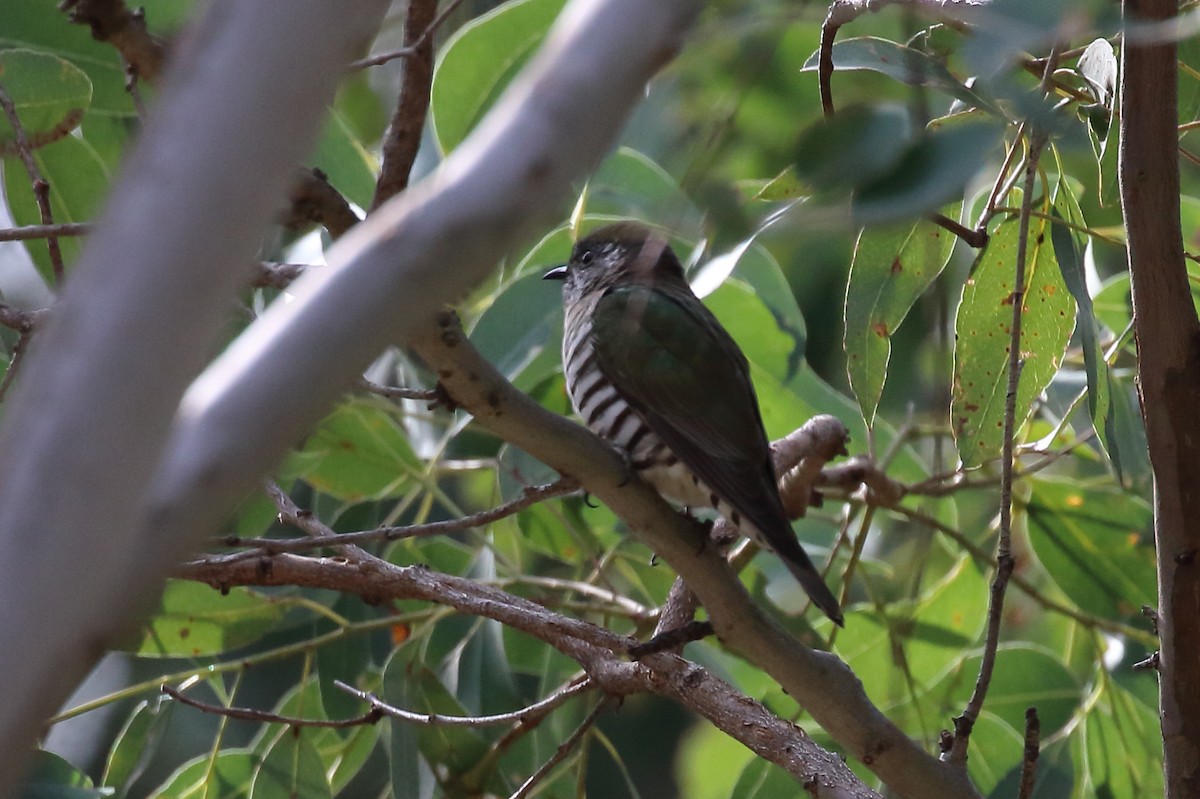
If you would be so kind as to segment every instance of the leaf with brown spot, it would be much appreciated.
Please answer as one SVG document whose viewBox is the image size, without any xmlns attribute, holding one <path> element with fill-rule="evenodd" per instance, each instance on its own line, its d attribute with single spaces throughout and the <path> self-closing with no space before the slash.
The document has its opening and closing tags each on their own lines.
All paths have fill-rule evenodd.
<svg viewBox="0 0 1200 799">
<path fill-rule="evenodd" d="M 955 325 L 956 335 L 952 417 L 967 420 L 955 429 L 960 458 L 965 466 L 976 466 L 1000 454 L 1008 379 L 1008 355 L 1014 293 L 1012 289 L 1019 230 L 1017 219 L 1004 221 L 992 236 L 987 249 L 980 254 L 962 296 Z M 1053 249 L 1045 234 L 1048 223 L 1044 218 L 1032 218 L 1030 224 L 1020 349 L 1025 354 L 1016 402 L 1018 431 L 1031 414 L 1036 400 L 1057 373 L 1074 327 L 1075 301 L 1065 289 Z M 1015 189 L 1008 202 L 1019 206 L 1019 193 Z"/>
<path fill-rule="evenodd" d="M 914 224 L 864 229 L 857 242 L 846 294 L 844 343 L 849 378 L 864 418 L 868 424 L 872 423 L 880 400 L 891 352 L 890 337 L 902 322 L 917 299 L 941 272 L 949 260 L 956 239 L 931 222 L 923 220 Z M 942 209 L 945 215 L 957 218 L 960 209 L 958 204 Z"/>
</svg>

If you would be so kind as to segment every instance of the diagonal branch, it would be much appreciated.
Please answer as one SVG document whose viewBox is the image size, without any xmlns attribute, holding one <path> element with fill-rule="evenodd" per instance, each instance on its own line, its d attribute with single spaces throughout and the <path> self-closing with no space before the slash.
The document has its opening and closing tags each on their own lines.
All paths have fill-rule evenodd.
<svg viewBox="0 0 1200 799">
<path fill-rule="evenodd" d="M 624 461 L 605 443 L 578 426 L 550 413 L 515 388 L 469 344 L 452 314 L 444 314 L 437 328 L 412 341 L 413 348 L 437 371 L 442 385 L 461 407 L 473 413 L 481 425 L 558 470 L 577 479 L 625 521 L 636 534 L 675 569 L 704 605 L 722 642 L 771 675 L 850 754 L 859 759 L 901 797 L 922 797 L 939 794 L 968 797 L 977 796 L 963 769 L 939 762 L 906 736 L 868 700 L 857 677 L 835 656 L 806 648 L 763 613 L 712 546 L 696 550 L 697 524 L 674 512 L 657 493 L 639 481 L 630 482 Z"/>
<path fill-rule="evenodd" d="M 462 612 L 494 620 L 546 642 L 579 663 L 588 674 L 592 686 L 616 697 L 649 692 L 669 698 L 703 716 L 724 732 L 795 776 L 814 796 L 853 799 L 879 799 L 875 793 L 865 788 L 840 759 L 816 746 L 801 729 L 775 716 L 758 702 L 742 694 L 700 666 L 671 655 L 653 655 L 644 662 L 630 662 L 623 657 L 633 640 L 587 622 L 561 615 L 537 603 L 467 579 L 434 572 L 422 566 L 403 567 L 375 559 L 360 564 L 341 558 L 318 558 L 284 554 L 269 558 L 269 563 L 248 560 L 226 565 L 202 560 L 183 565 L 180 576 L 225 588 L 234 585 L 285 585 L 329 589 L 379 600 L 415 599 L 452 607 Z"/>
</svg>

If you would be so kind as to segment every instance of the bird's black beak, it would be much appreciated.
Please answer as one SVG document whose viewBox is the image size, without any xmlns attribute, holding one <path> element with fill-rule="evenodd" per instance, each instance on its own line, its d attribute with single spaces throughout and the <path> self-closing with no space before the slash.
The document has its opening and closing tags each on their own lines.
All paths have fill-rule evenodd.
<svg viewBox="0 0 1200 799">
<path fill-rule="evenodd" d="M 543 277 L 544 280 L 564 280 L 567 275 L 567 265 L 563 264 L 552 269 L 545 273 Z"/>
</svg>

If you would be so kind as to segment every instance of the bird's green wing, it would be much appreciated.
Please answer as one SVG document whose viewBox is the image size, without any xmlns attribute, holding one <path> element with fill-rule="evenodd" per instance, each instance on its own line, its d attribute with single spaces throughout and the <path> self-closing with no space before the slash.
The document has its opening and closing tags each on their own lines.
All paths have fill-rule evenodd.
<svg viewBox="0 0 1200 799">
<path fill-rule="evenodd" d="M 658 436 L 705 483 L 763 529 L 778 528 L 776 519 L 755 521 L 765 510 L 761 503 L 778 503 L 767 443 L 745 357 L 716 319 L 686 287 L 676 289 L 627 284 L 608 291 L 597 305 L 593 322 L 592 342 L 599 367 L 618 391 L 636 408 Z"/>
<path fill-rule="evenodd" d="M 839 604 L 796 539 L 778 493 L 769 450 L 746 360 L 735 342 L 687 287 L 636 284 L 613 287 L 599 300 L 593 316 L 592 343 L 599 368 L 620 394 L 636 409 L 653 431 L 696 476 L 756 527 L 818 605 L 839 625 L 843 623 Z"/>
</svg>

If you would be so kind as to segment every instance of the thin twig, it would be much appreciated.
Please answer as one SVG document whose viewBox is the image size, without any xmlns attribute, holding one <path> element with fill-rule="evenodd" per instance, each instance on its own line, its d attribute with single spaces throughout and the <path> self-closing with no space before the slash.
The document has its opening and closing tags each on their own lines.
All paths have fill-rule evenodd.
<svg viewBox="0 0 1200 799">
<path fill-rule="evenodd" d="M 13 347 L 3 379 L 0 383 L 0 403 L 3 401 L 22 361 L 30 338 L 30 332 L 22 332 Z"/>
<path fill-rule="evenodd" d="M 251 285 L 256 288 L 268 288 L 285 289 L 309 269 L 310 265 L 294 263 L 259 262 Z"/>
<path fill-rule="evenodd" d="M 396 718 L 409 723 L 427 726 L 478 728 L 538 720 L 576 695 L 595 688 L 590 679 L 585 678 L 535 703 L 515 711 L 485 716 L 456 716 L 428 713 L 419 713 L 395 707 L 379 698 L 376 694 L 360 690 L 339 680 L 333 681 L 336 687 L 368 703 L 372 713 Z"/>
<path fill-rule="evenodd" d="M 532 775 L 526 781 L 518 790 L 511 795 L 510 799 L 523 799 L 529 795 L 533 788 L 547 776 L 578 744 L 584 735 L 594 724 L 602 711 L 613 701 L 611 697 L 605 696 L 596 706 L 576 729 L 558 748 L 554 754 Z"/>
<path fill-rule="evenodd" d="M 231 547 L 250 547 L 254 549 L 229 556 L 217 556 L 206 560 L 210 562 L 231 562 L 247 557 L 303 552 L 324 547 L 354 545 L 371 542 L 439 535 L 489 524 L 518 512 L 551 497 L 572 493 L 578 489 L 578 482 L 570 478 L 561 478 L 553 483 L 526 487 L 520 496 L 497 507 L 459 518 L 416 525 L 380 527 L 372 530 L 344 533 L 336 533 L 318 520 L 313 514 L 302 511 L 290 501 L 278 486 L 269 491 L 280 510 L 283 521 L 308 533 L 308 538 L 283 539 L 227 537 L 216 540 L 220 544 Z"/>
<path fill-rule="evenodd" d="M 39 309 L 26 311 L 15 308 L 0 301 L 0 324 L 24 334 L 32 333 L 50 309 Z"/>
<path fill-rule="evenodd" d="M 997 173 L 997 178 L 992 188 L 976 226 L 977 230 L 986 232 L 989 223 L 996 211 L 996 206 L 1000 199 L 1009 190 L 1010 170 L 1015 160 L 1025 131 L 1026 124 L 1024 120 L 1018 127 L 1013 143 L 1008 149 L 1005 159 Z M 1012 174 L 1011 179 L 1016 180 L 1016 174 Z"/>
<path fill-rule="evenodd" d="M 56 237 L 79 236 L 85 235 L 91 232 L 93 228 L 92 223 L 60 223 L 51 225 L 31 225 L 0 229 L 0 242 L 33 240 Z"/>
<path fill-rule="evenodd" d="M 451 0 L 436 18 L 425 29 L 417 41 L 412 44 L 393 51 L 364 58 L 350 64 L 349 69 L 356 70 L 384 64 L 396 59 L 413 57 L 421 46 L 428 42 L 431 37 L 444 23 L 448 18 L 461 4 L 464 0 Z"/>
<path fill-rule="evenodd" d="M 979 670 L 973 692 L 961 715 L 954 719 L 955 739 L 947 759 L 953 762 L 965 762 L 970 734 L 984 704 L 996 662 L 1005 595 L 1015 564 L 1011 543 L 1012 519 L 1012 492 L 1014 473 L 1014 443 L 1017 395 L 1023 361 L 1021 357 L 1021 333 L 1023 320 L 1031 204 L 1041 151 L 1048 139 L 1046 132 L 1030 124 L 1029 149 L 1026 163 L 1024 192 L 1020 219 L 1013 291 L 1011 295 L 1012 316 L 1007 368 L 1008 376 L 1004 418 L 1001 466 L 1000 513 L 996 572 L 990 591 L 985 640 Z M 1057 60 L 1058 45 L 1056 43 L 1047 59 L 1042 88 L 1044 94 Z"/>
<path fill-rule="evenodd" d="M 65 0 L 59 5 L 62 10 L 69 12 L 69 19 L 76 24 L 85 24 L 89 26 L 95 40 L 107 42 L 117 49 L 127 68 L 143 80 L 153 82 L 162 70 L 165 59 L 165 49 L 162 40 L 149 33 L 141 9 L 130 11 L 122 0 Z"/>
<path fill-rule="evenodd" d="M 955 220 L 940 213 L 930 213 L 926 218 L 930 221 L 955 235 L 969 246 L 975 249 L 981 249 L 988 243 L 989 237 L 985 229 L 971 229 L 964 226 Z"/>
<path fill-rule="evenodd" d="M 1025 720 L 1026 720 L 1021 778 L 1018 799 L 1028 799 L 1032 798 L 1036 777 L 1036 766 L 1040 751 L 1040 723 L 1036 708 L 1032 706 L 1026 709 Z"/>
<path fill-rule="evenodd" d="M 1050 599 L 1040 592 L 1038 588 L 1022 576 L 1015 574 L 1011 577 L 1011 582 L 1032 600 L 1045 610 L 1059 614 L 1088 628 L 1126 637 L 1148 646 L 1155 646 L 1156 640 L 1144 630 L 1118 622 L 1085 613 L 1077 609 Z M 890 510 L 912 521 L 930 527 L 951 539 L 979 564 L 991 568 L 997 568 L 997 559 L 970 541 L 963 532 L 943 523 L 927 513 L 898 506 Z"/>
<path fill-rule="evenodd" d="M 439 392 L 435 389 L 425 389 L 385 386 L 364 378 L 358 381 L 359 386 L 371 393 L 391 399 L 404 399 L 436 402 L 440 400 Z"/>
<path fill-rule="evenodd" d="M 349 719 L 335 720 L 302 718 L 287 716 L 251 708 L 239 708 L 210 704 L 189 697 L 168 685 L 163 684 L 160 691 L 180 702 L 203 712 L 240 720 L 284 724 L 298 728 L 304 727 L 345 728 L 376 724 L 384 714 L 374 706 L 366 714 Z"/>
<path fill-rule="evenodd" d="M 300 231 L 314 224 L 323 226 L 335 241 L 361 220 L 343 194 L 334 187 L 323 170 L 312 168 L 301 170 L 289 192 L 289 205 L 279 219 L 279 223 L 290 230 Z"/>
<path fill-rule="evenodd" d="M 43 226 L 54 226 L 53 214 L 50 205 L 50 185 L 42 176 L 33 156 L 31 142 L 19 118 L 14 101 L 0 84 L 0 104 L 13 130 L 18 155 L 24 166 L 30 180 L 34 196 Z M 61 251 L 56 235 L 45 236 L 55 282 L 60 285 L 64 276 L 64 269 Z"/>
<path fill-rule="evenodd" d="M 436 20 L 437 0 L 409 0 L 404 32 L 404 45 L 414 50 L 406 60 L 399 98 L 382 146 L 382 164 L 371 206 L 372 211 L 406 188 L 420 145 L 430 101 L 434 50 L 431 37 L 426 34 Z"/>
</svg>

